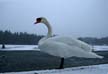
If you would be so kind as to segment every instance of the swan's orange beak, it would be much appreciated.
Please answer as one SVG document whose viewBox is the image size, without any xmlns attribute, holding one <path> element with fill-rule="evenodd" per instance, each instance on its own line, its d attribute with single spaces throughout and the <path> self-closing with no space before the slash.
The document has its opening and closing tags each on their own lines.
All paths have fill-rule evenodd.
<svg viewBox="0 0 108 74">
<path fill-rule="evenodd" d="M 34 24 L 37 24 L 41 22 L 37 20 Z"/>
<path fill-rule="evenodd" d="M 37 18 L 35 23 L 34 24 L 40 23 L 41 22 L 41 18 Z"/>
<path fill-rule="evenodd" d="M 39 23 L 37 22 L 33 23 L 35 24 Z"/>
</svg>

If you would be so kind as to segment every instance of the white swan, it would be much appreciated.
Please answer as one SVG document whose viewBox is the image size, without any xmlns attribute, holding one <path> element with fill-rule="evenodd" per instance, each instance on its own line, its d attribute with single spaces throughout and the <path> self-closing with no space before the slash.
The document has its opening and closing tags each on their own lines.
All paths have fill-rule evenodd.
<svg viewBox="0 0 108 74">
<path fill-rule="evenodd" d="M 62 37 L 58 36 L 52 37 L 52 29 L 49 23 L 46 18 L 42 17 L 38 17 L 40 18 L 37 18 L 35 23 L 33 24 L 41 23 L 45 24 L 47 26 L 48 30 L 47 36 L 43 38 L 39 41 L 38 46 L 40 50 L 41 51 L 42 51 L 51 55 L 61 57 L 61 63 L 60 68 L 64 68 L 63 67 L 64 58 L 68 58 L 74 56 L 78 57 L 91 58 L 103 58 L 103 57 L 96 54 L 92 52 L 92 47 L 89 45 L 77 39 L 75 39 L 68 37 Z"/>
</svg>

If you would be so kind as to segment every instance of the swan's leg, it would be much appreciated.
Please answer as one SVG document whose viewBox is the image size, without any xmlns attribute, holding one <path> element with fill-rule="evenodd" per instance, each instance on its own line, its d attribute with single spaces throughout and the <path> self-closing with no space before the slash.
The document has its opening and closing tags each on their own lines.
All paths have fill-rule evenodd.
<svg viewBox="0 0 108 74">
<path fill-rule="evenodd" d="M 61 58 L 61 61 L 59 69 L 62 69 L 63 67 L 64 62 L 64 58 Z"/>
</svg>

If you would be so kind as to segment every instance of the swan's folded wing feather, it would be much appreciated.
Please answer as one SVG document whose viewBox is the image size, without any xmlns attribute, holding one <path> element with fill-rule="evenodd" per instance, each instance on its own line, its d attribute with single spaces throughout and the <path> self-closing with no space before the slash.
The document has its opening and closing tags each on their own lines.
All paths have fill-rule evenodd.
<svg viewBox="0 0 108 74">
<path fill-rule="evenodd" d="M 77 39 L 76 39 L 69 37 L 62 37 L 59 36 L 51 38 L 47 39 L 49 40 L 53 40 L 59 42 L 64 43 L 70 46 L 75 46 L 81 48 L 81 49 L 89 52 L 92 51 L 92 47 L 86 43 Z"/>
<path fill-rule="evenodd" d="M 92 58 L 101 58 L 101 56 L 99 56 L 92 52 L 87 52 L 78 47 L 74 46 L 70 46 L 64 43 L 50 40 L 46 41 L 42 44 L 40 45 L 39 46 L 40 50 L 54 56 L 57 56 L 66 58 L 74 56 L 79 57 Z"/>
</svg>

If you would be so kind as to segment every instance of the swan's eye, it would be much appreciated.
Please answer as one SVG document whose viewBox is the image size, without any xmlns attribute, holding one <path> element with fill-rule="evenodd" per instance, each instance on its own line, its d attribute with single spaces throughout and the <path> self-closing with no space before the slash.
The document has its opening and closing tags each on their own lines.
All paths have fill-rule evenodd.
<svg viewBox="0 0 108 74">
<path fill-rule="evenodd" d="M 40 23 L 42 18 L 37 18 L 36 21 L 37 19 L 37 23 Z"/>
</svg>

